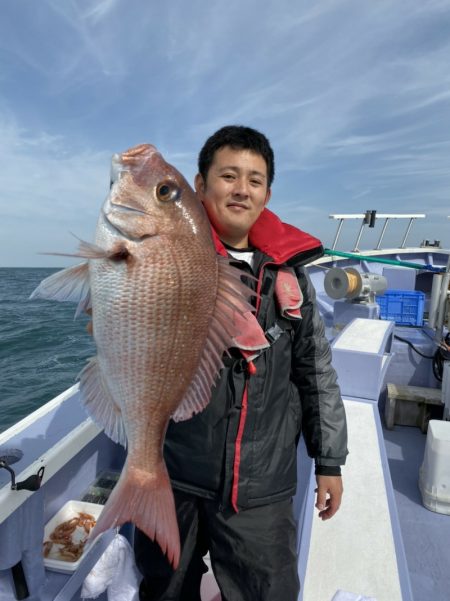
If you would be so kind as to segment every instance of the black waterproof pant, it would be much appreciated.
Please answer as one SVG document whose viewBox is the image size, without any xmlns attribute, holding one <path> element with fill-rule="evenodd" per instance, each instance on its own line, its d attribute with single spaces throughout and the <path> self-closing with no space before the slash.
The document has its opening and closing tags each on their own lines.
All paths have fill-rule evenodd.
<svg viewBox="0 0 450 601">
<path fill-rule="evenodd" d="M 291 500 L 283 501 L 234 513 L 221 511 L 217 502 L 174 491 L 182 550 L 178 569 L 174 572 L 158 545 L 148 539 L 143 533 L 136 529 L 134 546 L 137 565 L 143 576 L 140 592 L 140 601 L 200 601 L 200 582 L 207 568 L 202 558 L 209 549 L 213 570 L 220 589 L 223 601 L 296 601 L 300 588 L 297 569 L 297 556 L 296 552 L 297 534 L 296 523 L 293 517 Z"/>
</svg>

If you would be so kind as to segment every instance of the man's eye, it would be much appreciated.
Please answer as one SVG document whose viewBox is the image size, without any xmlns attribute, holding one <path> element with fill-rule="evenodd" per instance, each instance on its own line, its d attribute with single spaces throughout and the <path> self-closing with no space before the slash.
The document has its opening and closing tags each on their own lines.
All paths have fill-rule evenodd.
<svg viewBox="0 0 450 601">
<path fill-rule="evenodd" d="M 235 177 L 231 174 L 224 174 L 222 177 L 227 180 L 233 180 L 234 178 Z"/>
<path fill-rule="evenodd" d="M 250 183 L 255 186 L 261 186 L 262 184 L 263 183 L 259 180 L 250 180 Z"/>
</svg>

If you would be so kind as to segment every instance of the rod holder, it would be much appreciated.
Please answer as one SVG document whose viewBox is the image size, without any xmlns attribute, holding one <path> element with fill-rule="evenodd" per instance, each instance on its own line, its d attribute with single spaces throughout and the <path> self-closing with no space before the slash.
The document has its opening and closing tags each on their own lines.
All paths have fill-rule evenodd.
<svg viewBox="0 0 450 601">
<path fill-rule="evenodd" d="M 11 490 L 22 490 L 35 491 L 39 489 L 44 475 L 45 467 L 41 466 L 36 474 L 30 476 L 24 480 L 16 483 L 16 475 L 14 470 L 10 465 L 19 461 L 23 456 L 23 452 L 19 449 L 2 449 L 0 452 L 0 469 L 2 468 L 9 472 L 11 480 Z"/>
</svg>

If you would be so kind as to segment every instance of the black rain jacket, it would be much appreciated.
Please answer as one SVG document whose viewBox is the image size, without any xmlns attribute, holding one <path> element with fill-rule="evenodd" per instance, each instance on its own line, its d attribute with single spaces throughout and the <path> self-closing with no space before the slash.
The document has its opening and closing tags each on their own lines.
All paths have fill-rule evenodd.
<svg viewBox="0 0 450 601">
<path fill-rule="evenodd" d="M 208 498 L 220 498 L 224 507 L 232 505 L 236 510 L 286 499 L 295 494 L 297 481 L 297 444 L 302 431 L 310 457 L 314 458 L 317 467 L 344 465 L 347 452 L 347 437 L 345 413 L 331 360 L 331 352 L 315 301 L 315 292 L 303 265 L 321 256 L 324 251 L 319 240 L 281 221 L 266 208 L 249 233 L 250 245 L 256 249 L 254 266 L 260 300 L 256 316 L 271 345 L 253 361 L 257 372 L 250 376 L 246 361 L 236 352 L 228 359 L 213 390 L 211 402 L 203 412 L 184 422 L 170 422 L 166 436 L 164 456 L 174 488 Z M 296 321 L 281 317 L 274 295 L 277 270 L 282 266 L 294 267 L 303 295 L 302 319 Z M 227 255 L 226 250 L 216 236 L 216 246 L 219 254 Z"/>
</svg>

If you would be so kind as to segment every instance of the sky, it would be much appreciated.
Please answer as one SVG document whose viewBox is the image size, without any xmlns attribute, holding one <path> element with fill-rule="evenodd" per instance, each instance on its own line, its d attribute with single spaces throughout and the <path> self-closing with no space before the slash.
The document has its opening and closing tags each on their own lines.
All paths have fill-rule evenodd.
<svg viewBox="0 0 450 601">
<path fill-rule="evenodd" d="M 78 245 L 74 235 L 92 242 L 98 213 L 108 192 L 111 155 L 143 142 L 155 144 L 169 162 L 178 168 L 192 184 L 195 175 L 197 155 L 206 138 L 224 124 L 240 124 L 258 128 L 269 137 L 276 156 L 276 174 L 269 207 L 286 221 L 321 238 L 325 246 L 332 245 L 336 224 L 329 214 L 366 212 L 426 214 L 426 218 L 415 222 L 408 241 L 415 246 L 425 238 L 441 240 L 443 247 L 450 247 L 450 36 L 450 0 L 264 0 L 95 0 L 2 0 L 0 27 L 0 266 L 66 266 L 75 260 L 44 255 L 39 252 L 73 252 Z M 344 226 L 340 249 L 352 249 L 359 225 L 351 221 Z M 388 229 L 385 245 L 399 245 L 406 223 L 393 222 Z M 361 247 L 374 248 L 383 222 L 379 221 L 376 228 L 365 233 Z"/>
</svg>

